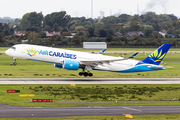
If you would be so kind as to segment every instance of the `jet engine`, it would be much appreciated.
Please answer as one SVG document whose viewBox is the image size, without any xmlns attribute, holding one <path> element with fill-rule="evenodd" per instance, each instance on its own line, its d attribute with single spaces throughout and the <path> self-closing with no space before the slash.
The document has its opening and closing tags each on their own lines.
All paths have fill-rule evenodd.
<svg viewBox="0 0 180 120">
<path fill-rule="evenodd" d="M 71 60 L 64 60 L 62 65 L 62 63 L 56 63 L 55 62 L 54 67 L 67 69 L 68 70 L 78 70 L 79 66 L 79 62 Z"/>
<path fill-rule="evenodd" d="M 71 60 L 64 60 L 63 64 L 63 68 L 69 70 L 78 70 L 79 66 L 79 62 Z"/>
</svg>

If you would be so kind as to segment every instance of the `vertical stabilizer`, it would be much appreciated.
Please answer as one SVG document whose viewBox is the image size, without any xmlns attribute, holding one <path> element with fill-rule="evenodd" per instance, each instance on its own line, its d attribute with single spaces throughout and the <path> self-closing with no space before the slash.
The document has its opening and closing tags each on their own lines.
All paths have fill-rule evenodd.
<svg viewBox="0 0 180 120">
<path fill-rule="evenodd" d="M 141 62 L 152 64 L 159 65 L 167 53 L 172 44 L 166 43 L 161 46 L 147 57 L 148 58 L 146 58 Z"/>
</svg>

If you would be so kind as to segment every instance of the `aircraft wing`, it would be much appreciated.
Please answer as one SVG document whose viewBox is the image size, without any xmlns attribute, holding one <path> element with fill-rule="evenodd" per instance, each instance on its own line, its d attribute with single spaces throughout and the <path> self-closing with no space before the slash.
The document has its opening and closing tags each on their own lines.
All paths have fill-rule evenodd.
<svg viewBox="0 0 180 120">
<path fill-rule="evenodd" d="M 127 58 L 120 58 L 114 59 L 100 60 L 88 60 L 80 61 L 80 64 L 83 65 L 93 65 L 91 66 L 97 65 L 101 65 L 105 63 L 108 64 L 111 62 L 117 61 L 121 61 L 133 58 L 140 52 L 138 52 L 136 53 L 131 56 Z"/>
<path fill-rule="evenodd" d="M 102 60 L 86 60 L 80 61 L 80 64 L 87 65 L 100 65 L 106 63 L 107 64 L 111 62 L 118 61 L 126 60 L 130 58 L 122 58 L 120 59 L 116 59 Z"/>
</svg>

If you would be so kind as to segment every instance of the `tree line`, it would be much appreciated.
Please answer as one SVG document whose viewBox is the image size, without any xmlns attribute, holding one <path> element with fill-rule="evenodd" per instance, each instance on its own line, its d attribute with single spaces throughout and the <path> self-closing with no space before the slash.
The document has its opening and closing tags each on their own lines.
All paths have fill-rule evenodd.
<svg viewBox="0 0 180 120">
<path fill-rule="evenodd" d="M 144 14 L 140 15 L 134 15 L 122 14 L 118 16 L 112 16 L 104 17 L 101 19 L 96 19 L 81 17 L 72 17 L 65 12 L 67 11 L 63 11 L 59 12 L 54 12 L 45 16 L 41 13 L 33 12 L 24 14 L 21 20 L 17 19 L 13 22 L 5 23 L 0 23 L 0 45 L 11 45 L 21 43 L 21 40 L 25 40 L 28 39 L 28 43 L 34 44 L 47 45 L 82 45 L 82 42 L 92 42 L 90 41 L 97 42 L 102 42 L 100 41 L 106 42 L 110 45 L 122 45 L 131 46 L 136 45 L 140 46 L 153 45 L 159 45 L 163 43 L 168 42 L 173 43 L 174 47 L 179 45 L 180 31 L 180 21 L 175 15 L 161 14 L 159 15 L 153 12 L 148 12 Z M 128 36 L 128 32 L 142 31 L 143 36 L 137 35 Z M 60 35 L 57 35 L 47 38 L 45 31 L 49 33 L 52 32 L 60 32 Z M 14 36 L 14 31 L 25 31 L 24 35 L 18 36 Z M 158 32 L 162 30 L 166 30 L 167 32 L 165 38 Z M 75 34 L 73 38 L 65 36 L 71 36 L 71 32 Z M 121 36 L 115 35 L 116 31 L 117 32 L 121 33 Z"/>
</svg>

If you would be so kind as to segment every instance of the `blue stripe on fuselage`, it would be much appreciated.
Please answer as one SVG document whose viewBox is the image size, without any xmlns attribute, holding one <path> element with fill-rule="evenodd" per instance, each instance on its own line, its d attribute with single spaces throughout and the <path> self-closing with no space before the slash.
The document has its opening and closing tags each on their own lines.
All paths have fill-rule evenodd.
<svg viewBox="0 0 180 120">
<path fill-rule="evenodd" d="M 138 65 L 136 66 L 126 70 L 119 71 L 110 71 L 112 72 L 118 72 L 125 73 L 138 72 L 152 71 L 159 70 L 164 70 L 164 68 L 160 68 L 154 69 L 147 67 L 152 65 Z M 107 71 L 109 71 L 111 70 L 105 70 L 101 69 L 93 68 L 93 70 Z"/>
</svg>

